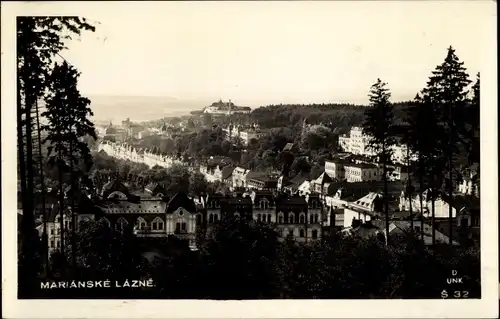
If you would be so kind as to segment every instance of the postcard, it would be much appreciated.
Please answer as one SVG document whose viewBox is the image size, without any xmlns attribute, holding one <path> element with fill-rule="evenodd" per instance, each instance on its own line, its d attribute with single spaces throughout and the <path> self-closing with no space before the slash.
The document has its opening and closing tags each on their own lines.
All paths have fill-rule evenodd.
<svg viewBox="0 0 500 319">
<path fill-rule="evenodd" d="M 3 302 L 6 318 L 303 318 L 395 318 L 493 318 L 498 316 L 496 50 L 496 3 L 485 1 L 268 1 L 64 2 L 2 2 L 2 226 Z"/>
</svg>

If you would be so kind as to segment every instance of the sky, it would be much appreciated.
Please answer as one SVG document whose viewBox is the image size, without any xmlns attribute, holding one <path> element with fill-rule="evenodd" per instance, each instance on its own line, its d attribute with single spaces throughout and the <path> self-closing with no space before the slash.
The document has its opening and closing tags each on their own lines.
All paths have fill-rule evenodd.
<svg viewBox="0 0 500 319">
<path fill-rule="evenodd" d="M 490 1 L 407 1 L 370 2 L 364 1 L 332 1 L 262 2 L 250 1 L 246 2 L 158 2 L 146 3 L 126 2 L 88 3 L 77 10 L 78 14 L 98 23 L 96 32 L 85 34 L 79 39 L 68 43 L 68 49 L 61 55 L 81 71 L 80 86 L 82 93 L 89 95 L 167 96 L 182 99 L 230 99 L 239 105 L 282 103 L 342 102 L 367 103 L 367 92 L 378 77 L 389 84 L 393 100 L 409 100 L 424 86 L 431 71 L 444 60 L 447 48 L 452 45 L 472 77 L 482 69 L 481 58 L 484 50 L 491 45 L 485 17 L 494 15 Z"/>
</svg>

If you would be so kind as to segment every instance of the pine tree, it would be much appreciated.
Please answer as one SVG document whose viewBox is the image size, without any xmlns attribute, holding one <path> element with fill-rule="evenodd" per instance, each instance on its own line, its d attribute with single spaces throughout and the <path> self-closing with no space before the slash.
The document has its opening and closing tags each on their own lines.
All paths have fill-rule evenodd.
<svg viewBox="0 0 500 319">
<path fill-rule="evenodd" d="M 365 113 L 365 120 L 363 124 L 363 133 L 370 135 L 369 147 L 376 152 L 383 169 L 384 198 L 383 198 L 386 223 L 386 239 L 389 243 L 389 213 L 388 206 L 387 175 L 387 165 L 390 161 L 392 153 L 392 147 L 395 143 L 394 132 L 394 123 L 393 108 L 389 100 L 391 95 L 389 91 L 386 87 L 387 84 L 378 79 L 376 83 L 372 85 L 369 94 L 370 106 Z"/>
<path fill-rule="evenodd" d="M 466 116 L 467 124 L 466 134 L 465 138 L 466 144 L 466 148 L 468 156 L 468 164 L 469 166 L 475 163 L 479 163 L 480 157 L 480 142 L 479 138 L 480 120 L 480 75 L 479 72 L 476 76 L 476 81 L 471 89 L 471 96 L 469 104 L 467 108 Z"/>
<path fill-rule="evenodd" d="M 433 71 L 429 81 L 436 89 L 436 98 L 433 102 L 436 106 L 440 114 L 440 125 L 444 134 L 436 136 L 441 140 L 443 158 L 447 159 L 445 167 L 449 177 L 445 181 L 445 187 L 449 197 L 449 241 L 451 245 L 453 241 L 453 219 L 452 212 L 453 186 L 454 160 L 460 146 L 466 143 L 463 138 L 466 133 L 466 114 L 468 87 L 471 82 L 465 68 L 463 67 L 464 63 L 459 60 L 454 50 L 450 45 L 444 62 Z"/>
<path fill-rule="evenodd" d="M 431 223 L 433 231 L 432 232 L 433 244 L 435 238 L 434 223 L 435 207 L 434 203 L 435 199 L 433 195 L 435 192 L 435 176 L 437 173 L 438 161 L 441 147 L 436 136 L 442 134 L 438 122 L 438 114 L 434 108 L 435 88 L 432 82 L 429 82 L 427 87 L 421 91 L 421 93 L 416 96 L 414 105 L 407 110 L 407 119 L 409 126 L 406 132 L 406 139 L 409 143 L 412 150 L 417 154 L 418 160 L 417 159 L 418 166 L 417 173 L 419 178 L 420 190 L 419 192 L 421 212 L 421 235 L 423 239 L 424 219 L 423 194 L 425 187 L 424 181 L 429 177 L 427 185 L 428 193 L 431 197 L 432 205 L 432 219 Z"/>
<path fill-rule="evenodd" d="M 36 290 L 32 286 L 37 284 L 34 278 L 36 270 L 34 269 L 36 262 L 33 258 L 34 254 L 32 242 L 36 236 L 34 225 L 34 170 L 32 137 L 33 121 L 31 114 L 38 99 L 42 97 L 47 85 L 47 75 L 50 71 L 54 56 L 64 48 L 64 40 L 69 39 L 74 35 L 79 35 L 82 30 L 94 31 L 94 27 L 88 24 L 85 19 L 74 17 L 18 17 L 16 21 L 17 30 L 17 69 L 18 73 L 17 100 L 17 112 L 19 175 L 23 208 L 23 218 L 21 232 L 23 236 L 21 248 L 23 257 L 27 262 L 21 261 L 19 274 L 22 279 L 19 284 L 19 289 L 21 296 Z"/>
<path fill-rule="evenodd" d="M 90 101 L 86 98 L 81 96 L 78 90 L 77 85 L 79 74 L 76 69 L 72 67 L 66 62 L 60 64 L 56 64 L 52 72 L 49 77 L 50 81 L 50 92 L 47 97 L 46 110 L 43 114 L 47 119 L 48 123 L 44 128 L 48 134 L 45 140 L 49 142 L 49 157 L 52 162 L 57 163 L 59 174 L 60 195 L 61 233 L 61 251 L 64 255 L 64 236 L 63 219 L 65 207 L 62 191 L 63 177 L 65 171 L 69 171 L 69 175 L 71 190 L 72 203 L 76 195 L 74 182 L 77 177 L 82 175 L 78 168 L 82 166 L 90 168 L 92 159 L 88 145 L 82 138 L 87 135 L 97 139 L 93 123 L 87 118 L 93 114 L 89 107 Z M 73 231 L 76 227 L 74 212 L 74 205 L 71 205 L 72 219 L 72 225 Z"/>
</svg>

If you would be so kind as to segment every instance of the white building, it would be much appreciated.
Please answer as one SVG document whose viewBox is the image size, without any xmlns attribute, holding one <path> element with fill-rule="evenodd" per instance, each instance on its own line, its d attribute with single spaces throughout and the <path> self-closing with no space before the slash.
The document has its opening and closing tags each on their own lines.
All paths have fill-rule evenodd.
<svg viewBox="0 0 500 319">
<path fill-rule="evenodd" d="M 120 159 L 125 160 L 129 160 L 133 162 L 138 163 L 144 164 L 150 167 L 159 166 L 165 168 L 169 168 L 175 165 L 179 165 L 183 166 L 187 165 L 182 160 L 175 158 L 159 154 L 155 154 L 148 150 L 144 149 L 136 149 L 133 147 L 125 144 L 121 144 L 105 142 L 99 144 L 98 149 L 99 151 L 103 151 L 110 156 Z"/>
<path fill-rule="evenodd" d="M 220 100 L 218 101 L 220 102 L 215 102 L 208 106 L 203 109 L 203 113 L 205 113 L 215 115 L 221 115 L 242 114 L 248 114 L 252 111 L 250 107 L 244 107 L 236 106 L 230 99 L 227 103 Z"/>
<path fill-rule="evenodd" d="M 343 180 L 345 177 L 345 172 L 344 165 L 348 163 L 347 162 L 343 160 L 325 160 L 325 173 L 333 179 L 336 180 Z"/>
<path fill-rule="evenodd" d="M 363 129 L 360 127 L 352 127 L 350 132 L 339 137 L 339 146 L 345 151 L 356 155 L 371 156 L 376 156 L 376 151 L 368 145 L 371 139 L 369 135 L 363 133 Z M 396 163 L 402 164 L 406 164 L 408 155 L 407 150 L 407 146 L 403 144 L 397 144 L 392 147 L 392 153 L 391 159 Z M 410 152 L 410 161 L 417 161 L 417 154 Z"/>
<path fill-rule="evenodd" d="M 383 174 L 383 169 L 374 164 L 359 163 L 359 164 L 354 163 L 344 164 L 345 175 L 345 179 L 349 182 L 379 181 L 382 180 Z"/>
<path fill-rule="evenodd" d="M 252 139 L 257 140 L 265 134 L 265 133 L 261 131 L 258 124 L 246 125 L 248 126 L 230 124 L 228 127 L 223 129 L 226 134 L 226 139 L 230 141 L 235 138 L 239 138 L 243 145 L 248 145 Z"/>
<path fill-rule="evenodd" d="M 371 192 L 369 194 L 353 202 L 348 203 L 344 209 L 344 227 L 351 227 L 353 219 L 356 220 L 360 220 L 366 222 L 371 220 L 379 214 L 376 211 L 380 209 L 382 195 L 377 193 Z"/>
<path fill-rule="evenodd" d="M 339 137 L 339 146 L 346 152 L 358 155 L 372 156 L 375 155 L 375 151 L 369 147 L 370 137 L 363 133 L 363 129 L 360 127 L 352 127 L 350 133 L 346 134 Z"/>
<path fill-rule="evenodd" d="M 247 188 L 247 176 L 251 170 L 240 167 L 236 167 L 232 173 L 232 188 L 238 188 L 240 187 Z"/>
</svg>

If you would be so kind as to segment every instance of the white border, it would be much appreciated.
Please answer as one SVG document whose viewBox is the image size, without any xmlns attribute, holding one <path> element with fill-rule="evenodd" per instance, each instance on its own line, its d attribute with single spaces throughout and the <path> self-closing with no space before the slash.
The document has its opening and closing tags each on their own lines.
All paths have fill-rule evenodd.
<svg viewBox="0 0 500 319">
<path fill-rule="evenodd" d="M 498 317 L 498 242 L 497 223 L 498 219 L 497 186 L 497 109 L 496 16 L 496 2 L 484 1 L 479 4 L 484 6 L 484 19 L 490 23 L 485 30 L 485 37 L 488 41 L 483 48 L 484 56 L 481 72 L 481 103 L 483 107 L 481 114 L 481 187 L 482 223 L 481 230 L 482 300 L 476 300 L 312 300 L 246 301 L 175 301 L 165 300 L 137 301 L 99 300 L 29 301 L 16 299 L 17 292 L 16 215 L 16 173 L 15 68 L 15 15 L 79 15 L 83 7 L 87 10 L 114 10 L 125 3 L 113 2 L 29 2 L 3 2 L 1 13 L 1 49 L 2 53 L 1 68 L 2 170 L 2 301 L 5 318 L 203 318 L 224 318 L 228 317 L 269 318 L 301 317 L 318 318 L 334 317 L 347 318 L 381 317 L 386 318 L 417 318 L 438 317 L 459 318 Z M 149 8 L 158 4 L 150 2 L 138 4 Z M 251 5 L 262 5 L 258 1 Z M 126 5 L 139 5 L 130 2 Z"/>
</svg>

